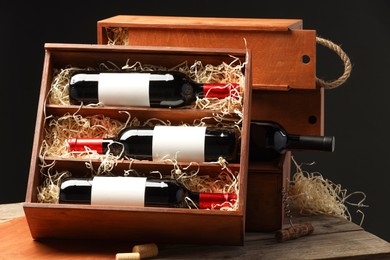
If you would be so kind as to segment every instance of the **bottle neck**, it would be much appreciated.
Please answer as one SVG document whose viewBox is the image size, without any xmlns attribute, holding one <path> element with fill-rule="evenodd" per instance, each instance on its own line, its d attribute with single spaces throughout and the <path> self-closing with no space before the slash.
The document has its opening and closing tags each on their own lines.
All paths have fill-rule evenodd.
<svg viewBox="0 0 390 260">
<path fill-rule="evenodd" d="M 145 206 L 156 207 L 162 206 L 163 207 L 175 207 L 196 209 L 220 209 L 223 207 L 228 207 L 232 208 L 236 201 L 238 196 L 234 193 L 218 193 L 198 192 L 194 192 L 188 189 L 178 181 L 171 179 L 149 179 L 146 181 L 145 198 Z"/>
<path fill-rule="evenodd" d="M 130 145 L 124 140 L 119 139 L 119 140 L 108 138 L 71 138 L 67 140 L 69 152 L 84 152 L 93 151 L 99 154 L 105 154 L 108 152 L 115 156 L 122 157 L 126 157 L 141 160 L 146 160 L 153 161 L 152 153 L 152 149 L 151 138 L 144 137 L 144 138 L 141 137 L 138 143 L 135 143 L 135 145 Z M 138 145 L 141 141 L 142 145 Z"/>
<path fill-rule="evenodd" d="M 109 149 L 114 155 L 118 155 L 121 154 L 123 149 L 123 145 L 119 143 L 115 145 L 114 139 L 106 138 L 71 138 L 67 140 L 68 146 L 68 151 L 71 152 L 85 152 L 88 150 L 86 149 L 97 152 L 99 154 L 105 154 Z"/>
<path fill-rule="evenodd" d="M 316 136 L 294 135 L 287 135 L 288 140 L 286 146 L 287 150 L 303 150 L 324 151 L 334 152 L 335 142 L 335 138 L 332 136 Z"/>
</svg>

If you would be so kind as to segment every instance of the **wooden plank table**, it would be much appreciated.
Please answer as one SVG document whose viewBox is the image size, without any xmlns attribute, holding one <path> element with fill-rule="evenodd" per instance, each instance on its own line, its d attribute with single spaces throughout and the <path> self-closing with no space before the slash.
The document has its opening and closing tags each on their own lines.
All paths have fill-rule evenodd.
<svg viewBox="0 0 390 260">
<path fill-rule="evenodd" d="M 273 233 L 246 233 L 244 246 L 168 245 L 159 245 L 159 255 L 152 259 L 220 259 L 224 258 L 243 259 L 276 259 L 281 260 L 286 259 L 390 259 L 390 243 L 366 231 L 360 226 L 341 218 L 325 216 L 315 216 L 305 217 L 301 216 L 292 218 L 295 224 L 309 222 L 314 226 L 314 231 L 311 235 L 283 242 L 277 242 Z M 35 241 L 31 237 L 26 219 L 23 212 L 22 203 L 0 205 L 0 260 L 7 259 L 105 259 L 115 259 L 115 253 L 130 252 L 133 245 L 125 242 L 109 241 L 62 240 L 52 239 Z"/>
</svg>

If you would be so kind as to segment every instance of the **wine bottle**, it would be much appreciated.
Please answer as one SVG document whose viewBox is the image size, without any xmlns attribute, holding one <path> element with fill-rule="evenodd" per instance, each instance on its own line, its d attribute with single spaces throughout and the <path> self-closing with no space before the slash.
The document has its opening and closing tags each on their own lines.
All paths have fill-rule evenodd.
<svg viewBox="0 0 390 260">
<path fill-rule="evenodd" d="M 287 151 L 301 150 L 314 151 L 323 151 L 334 152 L 335 140 L 334 136 L 320 136 L 298 135 L 289 134 L 282 126 L 274 122 L 260 121 L 250 121 L 250 134 L 249 157 L 249 161 L 270 161 L 278 158 Z"/>
<path fill-rule="evenodd" d="M 161 71 L 139 72 L 102 72 L 80 71 L 71 76 L 69 87 L 69 96 L 71 104 L 87 104 L 100 102 L 104 105 L 121 106 L 155 107 L 174 108 L 189 105 L 194 102 L 197 98 L 218 98 L 220 99 L 231 96 L 237 96 L 237 92 L 231 92 L 233 88 L 239 88 L 238 84 L 203 84 L 195 82 L 189 78 L 186 74 L 178 71 Z"/>
<path fill-rule="evenodd" d="M 222 207 L 231 207 L 235 204 L 237 197 L 235 193 L 218 193 L 192 192 L 175 180 L 171 179 L 148 179 L 144 177 L 100 176 L 96 176 L 92 179 L 86 178 L 67 178 L 62 181 L 60 186 L 59 203 L 81 204 L 102 205 L 112 205 L 156 207 L 180 207 L 184 208 L 187 207 L 203 209 L 219 209 Z"/>
<path fill-rule="evenodd" d="M 238 138 L 237 132 L 234 128 L 218 127 L 190 126 L 155 126 L 153 127 L 134 128 L 130 127 L 124 129 L 114 138 L 92 138 L 87 139 L 77 138 L 71 138 L 67 140 L 68 146 L 70 152 L 81 151 L 86 151 L 86 147 L 100 154 L 104 154 L 108 151 L 117 156 L 125 156 L 129 158 L 142 160 L 159 161 L 166 159 L 176 159 L 177 161 L 198 162 L 204 162 L 217 161 L 221 156 L 228 161 L 233 161 L 237 160 Z"/>
</svg>

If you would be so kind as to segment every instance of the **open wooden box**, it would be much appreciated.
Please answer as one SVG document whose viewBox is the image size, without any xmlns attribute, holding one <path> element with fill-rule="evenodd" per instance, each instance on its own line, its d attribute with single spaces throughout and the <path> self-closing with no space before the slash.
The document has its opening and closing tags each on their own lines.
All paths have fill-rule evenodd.
<svg viewBox="0 0 390 260">
<path fill-rule="evenodd" d="M 214 17 L 185 17 L 151 16 L 117 15 L 97 22 L 97 40 L 99 44 L 108 45 L 155 46 L 194 47 L 217 48 L 246 48 L 252 51 L 252 83 L 251 120 L 264 120 L 277 122 L 285 128 L 288 133 L 306 135 L 323 135 L 324 90 L 316 85 L 316 30 L 303 30 L 303 21 L 299 19 L 222 18 Z M 281 228 L 284 218 L 284 212 L 282 192 L 286 190 L 290 176 L 290 169 L 291 153 L 281 156 L 280 161 L 268 163 L 249 162 L 248 169 L 248 179 L 246 225 L 246 231 L 274 231 Z"/>
<path fill-rule="evenodd" d="M 190 17 L 150 16 L 122 15 L 117 15 L 97 22 L 97 38 L 98 44 L 109 45 L 152 46 L 218 48 L 229 48 L 250 49 L 252 53 L 252 79 L 253 99 L 251 112 L 253 120 L 266 120 L 279 122 L 290 134 L 323 135 L 323 90 L 316 86 L 316 30 L 303 30 L 303 21 L 299 19 L 271 19 L 247 18 Z"/>
<path fill-rule="evenodd" d="M 115 46 L 47 43 L 45 47 L 45 56 L 33 147 L 28 184 L 24 209 L 33 239 L 48 238 L 63 238 L 125 240 L 130 242 L 185 243 L 242 245 L 245 231 L 245 215 L 246 189 L 248 166 L 248 134 L 251 93 L 250 82 L 251 54 L 248 50 L 230 49 Z M 131 207 L 39 203 L 37 198 L 38 190 L 44 179 L 41 168 L 40 149 L 45 136 L 45 128 L 49 118 L 61 116 L 67 113 L 88 116 L 101 114 L 117 120 L 125 121 L 128 117 L 120 111 L 126 111 L 141 121 L 156 118 L 171 121 L 173 125 L 185 122 L 190 123 L 195 119 L 211 116 L 218 111 L 194 109 L 171 109 L 124 107 L 91 107 L 72 105 L 49 105 L 46 100 L 54 77 L 54 71 L 70 66 L 82 68 L 95 67 L 102 63 L 111 62 L 119 66 L 125 65 L 128 59 L 146 64 L 152 64 L 171 68 L 185 61 L 190 64 L 195 61 L 215 65 L 232 62 L 232 55 L 243 63 L 247 62 L 244 68 L 245 81 L 243 101 L 240 161 L 228 165 L 231 170 L 236 173 L 239 180 L 239 201 L 238 208 L 230 211 L 177 208 Z M 72 158 L 44 157 L 46 163 L 56 162 L 53 170 L 68 170 L 75 174 L 85 169 L 86 159 Z M 171 171 L 173 166 L 164 162 L 132 161 L 131 167 L 141 172 L 154 170 Z M 220 172 L 221 166 L 209 163 L 200 163 L 200 170 L 198 174 L 214 176 Z M 130 161 L 119 161 L 113 171 L 122 172 L 129 167 Z M 97 167 L 99 160 L 92 160 L 92 164 Z"/>
</svg>

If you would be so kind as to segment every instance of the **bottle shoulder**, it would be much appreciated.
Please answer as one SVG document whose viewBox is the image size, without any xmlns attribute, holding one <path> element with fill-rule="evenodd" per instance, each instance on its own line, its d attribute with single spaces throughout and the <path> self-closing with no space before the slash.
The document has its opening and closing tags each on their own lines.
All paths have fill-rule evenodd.
<svg viewBox="0 0 390 260">
<path fill-rule="evenodd" d="M 153 134 L 154 128 L 152 127 L 139 127 L 135 128 L 131 127 L 128 127 L 123 129 L 118 133 L 117 138 L 119 140 L 125 140 L 134 137 L 139 137 L 152 136 Z"/>
</svg>

